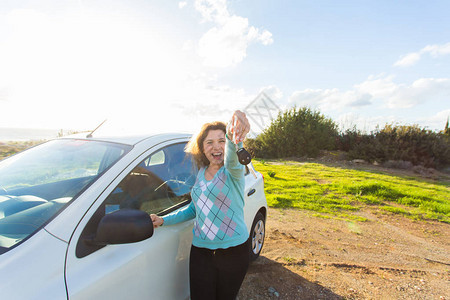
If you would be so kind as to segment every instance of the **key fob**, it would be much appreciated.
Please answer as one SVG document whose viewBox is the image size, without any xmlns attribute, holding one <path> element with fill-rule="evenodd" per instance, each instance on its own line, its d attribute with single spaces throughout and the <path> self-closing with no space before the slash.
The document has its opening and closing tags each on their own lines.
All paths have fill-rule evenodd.
<svg viewBox="0 0 450 300">
<path fill-rule="evenodd" d="M 237 153 L 238 158 L 239 162 L 243 165 L 246 165 L 250 163 L 251 161 L 251 156 L 248 151 L 244 148 L 239 148 L 241 149 L 238 149 L 236 153 Z"/>
</svg>

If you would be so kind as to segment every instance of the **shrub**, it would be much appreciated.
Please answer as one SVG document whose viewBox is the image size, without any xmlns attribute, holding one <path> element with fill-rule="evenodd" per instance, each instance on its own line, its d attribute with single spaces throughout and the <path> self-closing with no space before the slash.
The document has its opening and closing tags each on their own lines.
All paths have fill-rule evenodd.
<svg viewBox="0 0 450 300">
<path fill-rule="evenodd" d="M 246 141 L 246 145 L 254 156 L 262 158 L 268 157 L 272 158 L 293 157 L 298 157 L 305 156 L 314 157 L 318 155 L 320 150 L 333 150 L 335 146 L 335 140 L 338 135 L 337 130 L 337 126 L 332 120 L 325 117 L 317 111 L 314 111 L 307 107 L 299 108 L 295 107 L 284 112 L 280 112 L 277 118 L 273 120 L 269 127 L 255 139 Z"/>
<path fill-rule="evenodd" d="M 338 150 L 346 151 L 347 152 L 352 149 L 352 147 L 356 144 L 360 143 L 363 135 L 363 133 L 354 126 L 352 129 L 348 129 L 339 135 L 336 140 L 336 146 Z"/>
<path fill-rule="evenodd" d="M 390 160 L 395 161 L 408 161 L 415 165 L 421 165 L 427 167 L 442 167 L 450 164 L 450 137 L 442 133 L 437 133 L 427 129 L 420 128 L 416 125 L 409 126 L 399 125 L 386 125 L 382 130 L 378 129 L 369 135 L 361 135 L 350 148 L 349 153 L 349 158 L 361 158 L 370 161 L 374 161 L 385 162 Z"/>
</svg>

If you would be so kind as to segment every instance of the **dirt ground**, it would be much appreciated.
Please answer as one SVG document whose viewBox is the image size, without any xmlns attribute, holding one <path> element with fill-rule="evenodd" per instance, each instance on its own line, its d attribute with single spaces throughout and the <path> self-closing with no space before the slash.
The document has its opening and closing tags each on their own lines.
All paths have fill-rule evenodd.
<svg viewBox="0 0 450 300">
<path fill-rule="evenodd" d="M 450 224 L 431 221 L 418 221 L 380 211 L 373 207 L 367 206 L 357 213 L 369 220 L 365 222 L 353 222 L 315 217 L 312 212 L 294 209 L 277 209 L 269 208 L 266 230 L 265 244 L 260 257 L 251 264 L 238 296 L 239 300 L 257 299 L 442 299 L 450 300 Z"/>
<path fill-rule="evenodd" d="M 313 217 L 311 212 L 289 209 L 270 209 L 266 227 L 266 235 L 265 244 L 260 257 L 251 264 L 239 294 L 239 299 L 405 299 L 450 299 L 450 225 L 436 222 L 415 221 L 396 215 L 386 215 L 368 208 L 359 213 L 370 221 L 354 223 L 340 220 Z"/>
</svg>

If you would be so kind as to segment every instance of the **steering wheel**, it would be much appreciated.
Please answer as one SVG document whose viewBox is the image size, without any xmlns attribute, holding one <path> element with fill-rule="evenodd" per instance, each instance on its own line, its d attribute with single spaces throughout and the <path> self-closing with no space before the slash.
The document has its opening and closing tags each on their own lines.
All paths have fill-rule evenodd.
<svg viewBox="0 0 450 300">
<path fill-rule="evenodd" d="M 181 196 L 180 193 L 183 189 L 186 189 L 188 193 L 189 192 L 191 187 L 193 184 L 191 177 L 193 177 L 193 175 L 188 173 L 181 173 L 183 174 L 179 174 L 173 178 L 167 180 L 160 185 L 154 190 L 156 191 L 164 187 L 165 186 L 164 191 L 165 189 L 166 196 L 169 200 L 169 201 L 173 202 L 174 197 Z"/>
<path fill-rule="evenodd" d="M 173 179 L 169 180 L 171 188 L 178 194 L 183 188 L 188 190 L 189 192 L 195 181 L 195 178 L 193 174 L 189 173 L 181 173 L 176 176 Z"/>
</svg>

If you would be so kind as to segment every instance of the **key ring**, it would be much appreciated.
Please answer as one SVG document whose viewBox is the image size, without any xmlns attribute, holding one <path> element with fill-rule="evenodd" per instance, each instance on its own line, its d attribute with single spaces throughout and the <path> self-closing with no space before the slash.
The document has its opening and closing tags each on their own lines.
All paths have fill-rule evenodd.
<svg viewBox="0 0 450 300">
<path fill-rule="evenodd" d="M 244 147 L 240 148 L 239 148 L 237 140 L 236 133 L 237 117 L 235 117 L 233 121 L 234 121 L 233 128 L 233 142 L 235 145 L 236 151 L 236 155 L 237 153 L 239 163 L 243 165 L 246 165 L 256 179 L 257 177 L 255 172 L 252 166 L 247 166 L 250 164 L 252 158 L 250 154 Z"/>
</svg>

